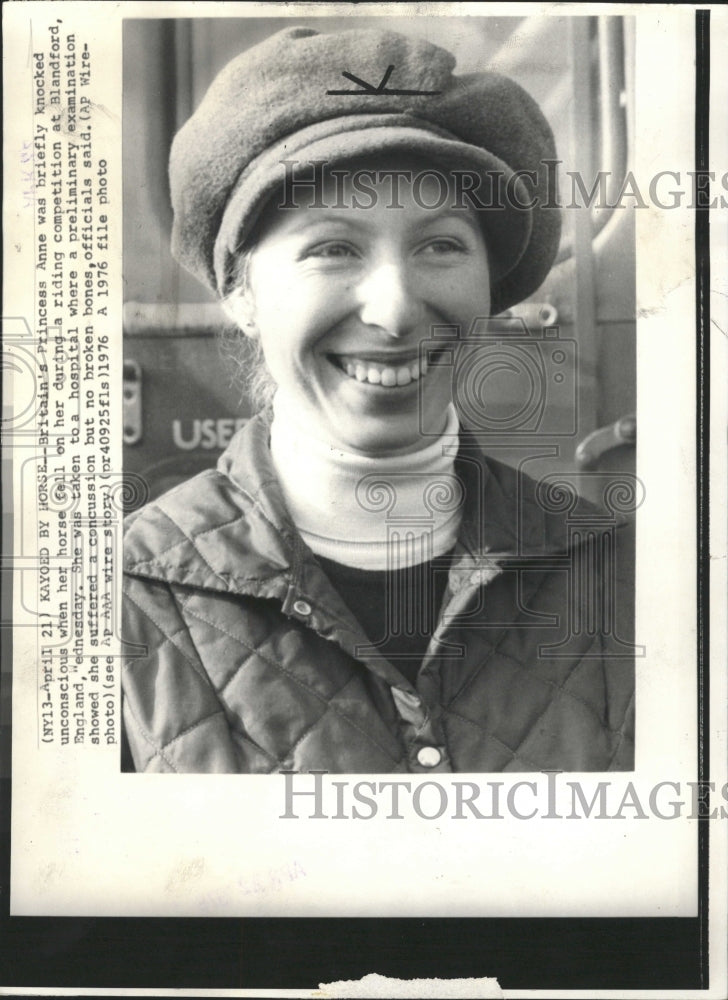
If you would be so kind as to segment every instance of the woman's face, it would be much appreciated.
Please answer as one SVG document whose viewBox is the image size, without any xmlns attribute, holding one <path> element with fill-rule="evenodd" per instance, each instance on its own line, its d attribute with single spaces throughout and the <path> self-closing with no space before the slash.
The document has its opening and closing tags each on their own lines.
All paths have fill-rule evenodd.
<svg viewBox="0 0 728 1000">
<path fill-rule="evenodd" d="M 402 176 L 396 200 L 401 207 L 393 207 L 392 178 L 379 175 L 366 180 L 374 195 L 355 195 L 357 166 L 348 166 L 345 178 L 325 178 L 319 205 L 276 210 L 267 220 L 250 260 L 247 287 L 243 295 L 272 377 L 300 416 L 301 425 L 338 447 L 377 456 L 415 451 L 425 443 L 423 435 L 439 434 L 443 429 L 451 396 L 451 365 L 423 365 L 420 345 L 431 340 L 433 325 L 456 325 L 464 337 L 474 318 L 489 316 L 490 294 L 486 245 L 475 213 L 469 208 L 456 208 L 453 184 L 445 200 L 437 178 L 417 179 L 424 167 L 412 165 L 412 182 Z"/>
</svg>

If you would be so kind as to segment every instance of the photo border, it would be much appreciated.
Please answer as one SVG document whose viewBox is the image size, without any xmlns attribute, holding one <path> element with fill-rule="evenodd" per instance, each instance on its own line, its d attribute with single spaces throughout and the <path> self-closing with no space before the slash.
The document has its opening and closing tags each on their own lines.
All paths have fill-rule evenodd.
<svg viewBox="0 0 728 1000">
<path fill-rule="evenodd" d="M 301 989 L 308 979 L 311 988 L 324 979 L 354 978 L 372 971 L 395 976 L 497 976 L 503 990 L 597 989 L 706 990 L 710 987 L 709 924 L 709 818 L 698 819 L 698 916 L 693 918 L 56 918 L 9 916 L 11 724 L 5 707 L 2 722 L 2 772 L 0 794 L 2 832 L 0 926 L 6 945 L 4 980 L 13 986 L 107 988 Z M 698 781 L 710 781 L 709 475 L 710 471 L 710 279 L 709 208 L 695 208 L 696 315 L 697 603 Z M 695 10 L 695 171 L 709 170 L 710 10 Z M 12 637 L 9 629 L 1 630 L 3 663 L 11 662 Z M 12 589 L 3 587 L 3 611 L 12 606 Z M 3 703 L 11 688 L 11 680 L 3 673 Z M 4 548 L 11 536 L 4 523 Z"/>
</svg>

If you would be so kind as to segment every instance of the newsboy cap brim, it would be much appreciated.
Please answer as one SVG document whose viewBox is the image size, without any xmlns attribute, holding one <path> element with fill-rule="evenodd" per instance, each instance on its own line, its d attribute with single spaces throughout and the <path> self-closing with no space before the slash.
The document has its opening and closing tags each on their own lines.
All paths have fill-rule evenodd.
<svg viewBox="0 0 728 1000">
<path fill-rule="evenodd" d="M 227 293 L 234 258 L 246 241 L 265 204 L 282 185 L 287 162 L 296 161 L 303 170 L 311 160 L 331 164 L 382 153 L 412 154 L 437 166 L 475 171 L 490 191 L 496 178 L 494 206 L 479 211 L 492 265 L 491 284 L 492 312 L 497 313 L 531 295 L 545 279 L 558 249 L 562 217 L 554 202 L 553 173 L 549 168 L 556 156 L 552 133 L 536 102 L 514 81 L 491 72 L 454 76 L 455 57 L 425 40 L 377 29 L 358 29 L 327 35 L 300 26 L 281 31 L 232 60 L 215 79 L 197 110 L 174 139 L 170 159 L 170 183 L 174 216 L 172 250 L 178 261 L 218 294 Z M 342 75 L 358 82 L 342 88 Z M 521 178 L 530 179 L 527 192 Z"/>
<path fill-rule="evenodd" d="M 314 164 L 334 165 L 346 161 L 366 162 L 367 155 L 391 153 L 417 156 L 445 172 L 452 169 L 471 172 L 461 191 L 450 191 L 448 204 L 456 197 L 454 207 L 464 210 L 485 202 L 493 208 L 479 212 L 489 248 L 498 248 L 491 256 L 491 281 L 499 281 L 514 269 L 527 249 L 532 225 L 530 210 L 507 211 L 503 206 L 510 193 L 505 190 L 511 181 L 519 182 L 509 167 L 487 151 L 463 143 L 439 130 L 429 129 L 409 116 L 358 115 L 327 120 L 300 131 L 272 147 L 254 161 L 241 175 L 226 205 L 214 248 L 213 260 L 218 291 L 227 295 L 229 277 L 235 272 L 232 263 L 246 243 L 262 210 L 274 194 L 285 195 L 285 184 L 295 193 L 296 182 L 301 183 L 302 175 L 311 174 Z M 521 192 L 520 203 L 527 204 L 525 192 Z M 296 198 L 287 195 L 295 206 Z M 480 182 L 473 192 L 473 182 Z"/>
</svg>

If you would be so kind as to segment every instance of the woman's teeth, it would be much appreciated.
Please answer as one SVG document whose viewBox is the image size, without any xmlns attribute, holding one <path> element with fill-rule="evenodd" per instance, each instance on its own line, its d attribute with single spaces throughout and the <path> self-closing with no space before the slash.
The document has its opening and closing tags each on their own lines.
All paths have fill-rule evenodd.
<svg viewBox="0 0 728 1000">
<path fill-rule="evenodd" d="M 348 376 L 362 382 L 380 385 L 386 387 L 405 386 L 425 375 L 427 371 L 427 363 L 424 358 L 410 362 L 406 365 L 390 366 L 375 362 L 356 359 L 344 362 L 343 367 Z"/>
</svg>

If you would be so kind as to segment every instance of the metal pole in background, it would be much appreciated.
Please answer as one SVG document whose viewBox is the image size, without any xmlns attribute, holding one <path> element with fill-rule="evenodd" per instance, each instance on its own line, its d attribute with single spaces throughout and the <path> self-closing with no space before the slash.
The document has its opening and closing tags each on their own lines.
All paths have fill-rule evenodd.
<svg viewBox="0 0 728 1000">
<path fill-rule="evenodd" d="M 596 428 L 597 397 L 599 389 L 596 368 L 596 287 L 592 241 L 593 237 L 592 216 L 589 207 L 566 209 L 575 212 L 574 237 L 574 323 L 578 354 L 577 377 L 577 438 L 582 439 Z M 593 81 L 592 28 L 595 19 L 576 17 L 569 20 L 569 47 L 572 78 L 572 125 L 574 160 L 572 170 L 578 171 L 588 191 L 595 180 L 595 117 L 596 106 Z"/>
</svg>

